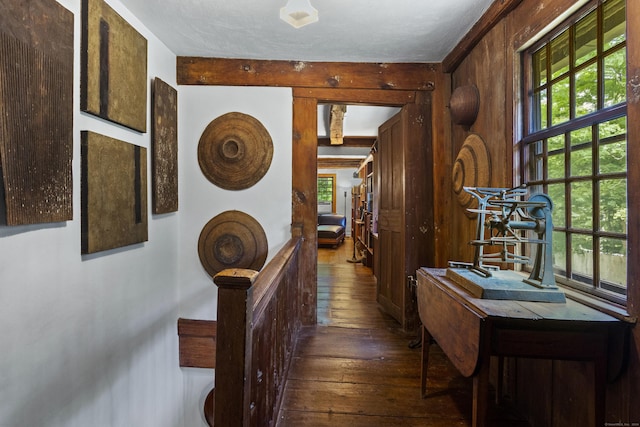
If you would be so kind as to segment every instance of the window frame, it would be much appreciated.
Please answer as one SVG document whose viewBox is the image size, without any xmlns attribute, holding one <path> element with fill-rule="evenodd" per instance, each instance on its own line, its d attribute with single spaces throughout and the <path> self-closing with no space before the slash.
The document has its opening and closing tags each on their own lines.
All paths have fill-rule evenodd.
<svg viewBox="0 0 640 427">
<path fill-rule="evenodd" d="M 597 208 L 592 218 L 598 218 L 598 184 L 606 178 L 627 180 L 626 192 L 627 208 L 627 228 L 624 233 L 611 233 L 600 230 L 595 221 L 588 232 L 571 227 L 567 220 L 561 228 L 554 224 L 554 229 L 564 233 L 567 258 L 565 262 L 565 271 L 555 271 L 557 281 L 574 289 L 594 295 L 624 306 L 629 292 L 628 272 L 623 293 L 610 291 L 602 288 L 603 279 L 599 268 L 600 263 L 598 245 L 599 239 L 610 237 L 619 239 L 623 238 L 627 245 L 627 273 L 629 268 L 629 229 L 628 224 L 629 218 L 628 155 L 629 150 L 628 131 L 628 120 L 624 137 L 626 142 L 627 166 L 623 173 L 602 173 L 597 168 L 600 143 L 596 130 L 599 124 L 623 117 L 627 118 L 627 101 L 608 107 L 604 107 L 604 87 L 603 66 L 598 66 L 598 98 L 596 111 L 576 117 L 575 90 L 572 90 L 578 72 L 595 63 L 602 65 L 606 57 L 622 49 L 627 50 L 627 37 L 623 42 L 608 49 L 600 48 L 604 35 L 602 14 L 598 11 L 596 17 L 597 48 L 595 56 L 577 65 L 573 57 L 576 23 L 598 8 L 603 9 L 604 0 L 592 0 L 586 4 L 536 42 L 521 52 L 522 70 L 522 128 L 523 136 L 519 142 L 522 149 L 522 166 L 519 171 L 520 181 L 534 187 L 541 188 L 548 194 L 548 184 L 564 184 L 565 192 L 565 200 L 568 200 L 565 214 L 568 219 L 571 213 L 568 187 L 574 182 L 591 182 L 593 198 L 592 205 Z M 592 128 L 591 148 L 593 164 L 590 175 L 576 177 L 572 175 L 566 161 L 562 178 L 549 178 L 547 161 L 550 156 L 546 142 L 550 137 L 560 136 L 564 138 L 563 156 L 566 160 L 576 148 L 571 146 L 569 133 L 588 127 Z M 535 74 L 534 55 L 539 49 L 550 44 L 568 30 L 568 72 L 555 77 L 551 73 L 551 49 L 547 50 L 545 57 L 546 81 L 537 88 L 534 87 Z M 570 241 L 572 236 L 581 234 L 591 236 L 593 240 L 593 270 L 589 285 L 573 278 Z M 569 120 L 553 125 L 553 120 L 551 92 L 553 83 L 569 78 Z M 547 92 L 545 127 L 535 131 L 535 124 L 540 123 L 537 116 L 536 91 L 541 88 Z M 536 156 L 542 159 L 542 176 L 531 179 L 532 146 L 539 143 L 543 144 L 541 154 Z M 531 250 L 523 245 L 522 251 Z"/>
<path fill-rule="evenodd" d="M 324 178 L 332 179 L 332 199 L 330 204 L 331 206 L 331 212 L 334 213 L 336 212 L 336 186 L 337 174 L 317 173 L 317 181 Z M 320 203 L 319 197 L 320 195 L 320 191 L 317 191 L 317 202 L 318 206 L 323 205 L 329 205 L 329 203 Z"/>
</svg>

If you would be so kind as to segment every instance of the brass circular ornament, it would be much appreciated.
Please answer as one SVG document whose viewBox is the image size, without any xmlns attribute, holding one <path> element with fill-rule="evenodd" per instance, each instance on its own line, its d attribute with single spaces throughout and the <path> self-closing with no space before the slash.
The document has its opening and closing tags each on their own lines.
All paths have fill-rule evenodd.
<svg viewBox="0 0 640 427">
<path fill-rule="evenodd" d="M 485 187 L 489 186 L 491 177 L 491 165 L 489 152 L 482 138 L 476 134 L 471 134 L 465 140 L 458 154 L 453 166 L 452 177 L 453 189 L 461 206 L 465 208 L 469 208 L 475 199 L 472 195 L 463 190 L 464 187 Z"/>
<path fill-rule="evenodd" d="M 198 243 L 198 251 L 201 263 L 211 277 L 223 270 L 229 268 L 241 268 L 259 270 L 263 267 L 267 257 L 268 249 L 266 234 L 260 224 L 251 216 L 240 211 L 226 211 L 212 218 L 202 229 Z"/>
<path fill-rule="evenodd" d="M 224 189 L 231 190 L 240 190 L 248 188 L 255 184 L 265 175 L 269 168 L 273 157 L 273 142 L 268 132 L 261 122 L 249 115 L 237 112 L 233 112 L 222 115 L 210 122 L 201 135 L 198 146 L 198 162 L 203 173 L 210 182 Z"/>
</svg>

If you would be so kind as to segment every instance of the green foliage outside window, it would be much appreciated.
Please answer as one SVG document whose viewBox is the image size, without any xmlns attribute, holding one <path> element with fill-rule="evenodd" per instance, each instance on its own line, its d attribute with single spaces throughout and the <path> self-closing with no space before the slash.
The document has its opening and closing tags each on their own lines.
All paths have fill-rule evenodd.
<svg viewBox="0 0 640 427">
<path fill-rule="evenodd" d="M 333 181 L 333 177 L 318 177 L 317 182 L 317 192 L 318 204 L 326 205 L 325 204 L 331 205 L 333 200 L 333 187 L 334 189 Z"/>
<path fill-rule="evenodd" d="M 625 0 L 609 0 L 595 7 L 555 36 L 550 37 L 531 50 L 531 80 L 529 114 L 529 132 L 525 139 L 528 146 L 528 165 L 526 180 L 535 188 L 548 193 L 554 203 L 553 219 L 554 223 L 553 243 L 554 265 L 558 273 L 596 288 L 604 287 L 608 291 L 624 294 L 626 285 L 627 227 L 627 150 L 625 105 L 626 99 L 626 43 Z"/>
</svg>

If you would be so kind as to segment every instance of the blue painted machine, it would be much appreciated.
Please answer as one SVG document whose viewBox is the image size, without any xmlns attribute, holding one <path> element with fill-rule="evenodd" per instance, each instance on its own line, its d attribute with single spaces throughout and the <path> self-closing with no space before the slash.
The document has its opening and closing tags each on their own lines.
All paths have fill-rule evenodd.
<svg viewBox="0 0 640 427">
<path fill-rule="evenodd" d="M 553 224 L 551 215 L 553 204 L 549 196 L 543 193 L 534 194 L 527 200 L 523 200 L 527 193 L 525 186 L 508 189 L 504 188 L 491 188 L 463 187 L 466 191 L 478 200 L 478 209 L 468 209 L 477 215 L 476 238 L 469 243 L 475 247 L 473 263 L 450 262 L 447 275 L 477 297 L 491 299 L 506 299 L 553 302 L 565 302 L 565 295 L 556 285 L 553 272 L 552 239 Z M 523 279 L 521 275 L 513 271 L 499 269 L 495 264 L 500 263 L 525 264 L 530 263 L 530 257 L 518 253 L 518 246 L 522 244 L 537 245 L 531 250 L 536 254 L 529 277 Z"/>
</svg>

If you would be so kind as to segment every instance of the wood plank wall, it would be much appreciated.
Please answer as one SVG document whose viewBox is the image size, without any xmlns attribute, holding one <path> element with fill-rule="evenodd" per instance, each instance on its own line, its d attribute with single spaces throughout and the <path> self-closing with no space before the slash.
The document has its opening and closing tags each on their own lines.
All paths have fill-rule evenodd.
<svg viewBox="0 0 640 427">
<path fill-rule="evenodd" d="M 451 72 L 452 90 L 461 85 L 476 84 L 480 93 L 480 110 L 476 121 L 468 130 L 454 124 L 451 128 L 453 156 L 470 132 L 480 134 L 487 144 L 493 165 L 491 186 L 510 186 L 513 182 L 513 170 L 518 164 L 518 139 L 521 134 L 519 127 L 520 71 L 518 48 L 531 39 L 561 15 L 575 6 L 575 0 L 523 0 L 507 10 L 508 14 L 499 20 L 491 20 L 493 27 L 474 39 L 473 49 L 459 49 L 464 54 L 452 54 L 447 58 L 445 66 Z M 549 426 L 572 425 L 588 426 L 594 423 L 588 404 L 593 377 L 590 363 L 522 360 L 509 360 L 506 377 L 505 392 L 515 399 L 520 410 L 528 415 L 532 425 Z M 627 0 L 628 97 L 629 183 L 638 182 L 640 171 L 640 83 L 640 2 Z M 635 328 L 632 338 L 627 371 L 620 379 L 607 387 L 607 422 L 640 423 L 640 332 Z M 629 315 L 637 317 L 640 311 L 640 267 L 635 261 L 635 248 L 640 247 L 640 190 L 637 186 L 629 185 L 629 257 L 628 285 Z M 452 209 L 453 241 L 459 243 L 450 250 L 454 257 L 465 260 L 472 256 L 471 248 L 461 244 L 474 234 L 475 222 L 467 219 L 461 209 Z"/>
</svg>

